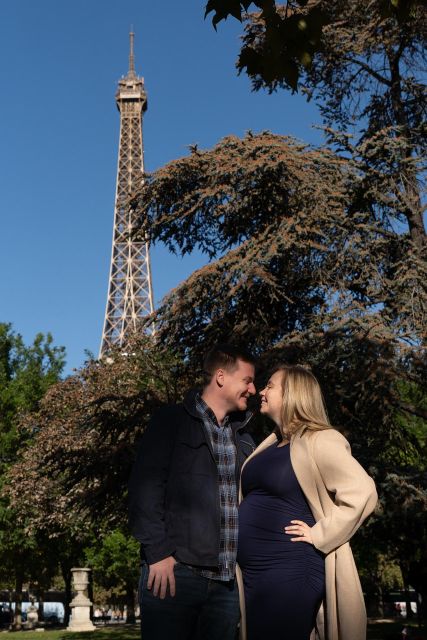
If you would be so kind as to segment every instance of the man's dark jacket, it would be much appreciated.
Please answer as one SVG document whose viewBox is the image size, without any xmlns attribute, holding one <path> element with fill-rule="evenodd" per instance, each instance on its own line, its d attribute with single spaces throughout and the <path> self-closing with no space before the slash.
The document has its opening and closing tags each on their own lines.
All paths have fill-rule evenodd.
<svg viewBox="0 0 427 640">
<path fill-rule="evenodd" d="M 141 544 L 142 558 L 151 565 L 173 554 L 181 562 L 198 566 L 214 567 L 218 565 L 220 538 L 220 510 L 217 468 L 210 440 L 195 404 L 195 392 L 191 392 L 182 404 L 163 407 L 154 415 L 142 437 L 130 480 L 129 491 L 129 519 L 131 531 Z M 251 417 L 250 413 L 230 414 L 230 422 L 236 447 L 236 482 L 238 487 L 241 465 L 254 449 L 254 442 L 245 428 Z"/>
</svg>

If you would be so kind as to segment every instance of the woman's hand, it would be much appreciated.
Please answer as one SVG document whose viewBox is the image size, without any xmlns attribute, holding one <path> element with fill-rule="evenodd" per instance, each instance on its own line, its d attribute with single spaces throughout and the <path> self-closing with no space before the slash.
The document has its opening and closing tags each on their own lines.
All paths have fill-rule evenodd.
<svg viewBox="0 0 427 640">
<path fill-rule="evenodd" d="M 295 535 L 299 537 L 291 538 L 291 542 L 305 542 L 313 544 L 311 533 L 311 527 L 304 522 L 299 520 L 292 520 L 290 525 L 284 527 L 285 533 L 289 535 Z"/>
</svg>

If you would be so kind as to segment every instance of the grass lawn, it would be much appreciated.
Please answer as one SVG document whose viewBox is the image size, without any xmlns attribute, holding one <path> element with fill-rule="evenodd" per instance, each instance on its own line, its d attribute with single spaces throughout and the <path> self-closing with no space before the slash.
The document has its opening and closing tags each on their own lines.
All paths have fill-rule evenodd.
<svg viewBox="0 0 427 640">
<path fill-rule="evenodd" d="M 9 632 L 8 637 L 14 640 L 82 640 L 113 640 L 139 640 L 140 636 L 140 627 L 137 623 L 136 625 L 119 625 L 103 626 L 92 632 L 81 632 L 75 633 L 60 629 L 54 630 L 48 630 L 41 632 L 31 631 Z"/>
<path fill-rule="evenodd" d="M 10 632 L 11 640 L 45 640 L 139 640 L 140 636 L 140 630 L 139 623 L 135 625 L 115 625 L 100 627 L 94 632 L 74 633 L 63 630 L 49 630 L 42 632 L 27 631 L 17 632 Z M 368 631 L 367 640 L 402 640 L 402 631 L 405 625 L 404 621 L 394 622 L 383 621 L 379 622 L 371 622 L 368 626 Z M 407 640 L 427 640 L 427 633 L 414 625 L 409 627 L 411 634 Z"/>
</svg>

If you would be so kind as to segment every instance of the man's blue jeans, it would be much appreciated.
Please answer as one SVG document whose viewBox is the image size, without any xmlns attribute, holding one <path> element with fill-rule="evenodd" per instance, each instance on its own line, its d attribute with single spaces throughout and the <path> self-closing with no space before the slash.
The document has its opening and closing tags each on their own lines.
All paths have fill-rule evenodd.
<svg viewBox="0 0 427 640">
<path fill-rule="evenodd" d="M 139 597 L 141 612 L 141 624 L 142 640 L 235 640 L 237 636 L 237 628 L 240 616 L 238 592 L 236 580 L 225 582 L 213 580 L 200 576 L 187 566 L 177 562 L 174 568 L 176 584 L 176 595 L 172 598 L 168 593 L 164 600 L 153 596 L 152 591 L 147 589 L 147 584 L 149 568 L 145 563 L 142 567 L 141 578 L 139 588 Z"/>
</svg>

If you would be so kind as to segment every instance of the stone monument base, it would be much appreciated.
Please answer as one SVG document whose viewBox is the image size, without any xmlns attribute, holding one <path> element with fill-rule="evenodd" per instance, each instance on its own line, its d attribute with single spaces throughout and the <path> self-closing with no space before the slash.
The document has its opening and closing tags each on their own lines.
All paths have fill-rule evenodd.
<svg viewBox="0 0 427 640">
<path fill-rule="evenodd" d="M 73 606 L 72 609 L 72 614 L 71 619 L 66 631 L 92 631 L 96 629 L 89 617 L 89 608 L 86 606 Z"/>
</svg>

